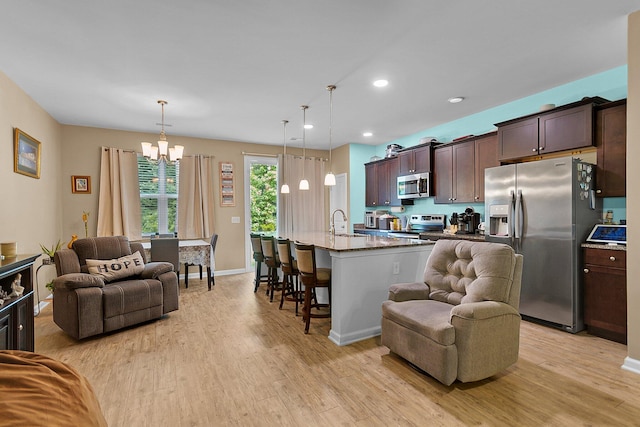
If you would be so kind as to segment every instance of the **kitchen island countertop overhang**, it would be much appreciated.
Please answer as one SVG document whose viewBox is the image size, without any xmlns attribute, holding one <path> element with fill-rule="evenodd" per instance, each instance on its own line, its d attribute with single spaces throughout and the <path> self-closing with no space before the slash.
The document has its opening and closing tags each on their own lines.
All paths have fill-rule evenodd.
<svg viewBox="0 0 640 427">
<path fill-rule="evenodd" d="M 293 242 L 316 245 L 316 260 L 318 267 L 328 267 L 332 269 L 331 318 L 331 329 L 328 338 L 338 345 L 344 345 L 381 335 L 381 304 L 387 299 L 389 287 L 394 283 L 411 282 L 421 282 L 426 261 L 431 252 L 434 242 L 410 239 L 360 235 L 331 235 L 325 232 L 309 232 L 305 233 L 294 233 L 287 237 Z"/>
</svg>

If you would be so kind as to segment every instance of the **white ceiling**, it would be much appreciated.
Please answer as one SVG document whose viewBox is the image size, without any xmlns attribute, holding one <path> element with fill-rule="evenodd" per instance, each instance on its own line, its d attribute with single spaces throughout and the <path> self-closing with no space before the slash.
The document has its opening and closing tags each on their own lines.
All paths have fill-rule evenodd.
<svg viewBox="0 0 640 427">
<path fill-rule="evenodd" d="M 640 0 L 535 0 L 457 0 L 111 0 L 105 3 L 91 0 L 21 1 L 2 2 L 0 20 L 0 69 L 58 121 L 65 124 L 159 133 L 160 107 L 156 101 L 164 98 L 168 140 L 175 145 L 178 135 L 269 144 L 282 144 L 282 119 L 288 119 L 287 139 L 301 136 L 302 114 L 299 105 L 308 104 L 307 121 L 316 127 L 306 132 L 307 148 L 328 148 L 329 102 L 328 84 L 338 85 L 333 95 L 333 147 L 352 142 L 376 145 L 625 64 L 627 15 L 640 8 Z M 387 78 L 391 84 L 382 90 L 370 85 L 377 78 Z M 446 100 L 454 95 L 467 97 L 464 103 L 450 105 Z M 363 138 L 362 131 L 373 131 L 374 137 Z"/>
</svg>

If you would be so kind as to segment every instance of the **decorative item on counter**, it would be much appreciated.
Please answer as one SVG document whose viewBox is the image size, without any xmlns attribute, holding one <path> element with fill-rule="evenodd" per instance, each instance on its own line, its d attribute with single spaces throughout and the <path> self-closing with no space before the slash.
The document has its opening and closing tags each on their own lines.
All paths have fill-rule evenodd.
<svg viewBox="0 0 640 427">
<path fill-rule="evenodd" d="M 71 239 L 67 245 L 68 249 L 72 249 L 73 242 L 77 240 L 78 239 L 77 235 L 73 234 L 72 233 Z"/>
<path fill-rule="evenodd" d="M 16 257 L 17 251 L 17 243 L 15 242 L 6 242 L 4 243 L 0 243 L 0 253 L 6 258 L 11 258 Z"/>
<path fill-rule="evenodd" d="M 89 212 L 87 212 L 83 211 L 82 218 L 83 223 L 84 221 L 85 234 L 85 238 L 89 237 L 88 236 L 88 222 Z"/>
<path fill-rule="evenodd" d="M 552 109 L 556 107 L 556 105 L 554 104 L 543 104 L 539 109 L 540 112 L 547 111 Z"/>
<path fill-rule="evenodd" d="M 605 217 L 604 224 L 608 224 L 609 225 L 613 224 L 613 211 L 611 210 L 607 210 Z"/>
</svg>

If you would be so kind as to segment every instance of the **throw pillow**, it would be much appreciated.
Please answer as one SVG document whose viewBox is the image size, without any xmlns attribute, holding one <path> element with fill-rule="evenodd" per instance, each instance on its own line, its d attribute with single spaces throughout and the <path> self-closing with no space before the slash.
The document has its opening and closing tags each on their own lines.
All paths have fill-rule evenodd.
<svg viewBox="0 0 640 427">
<path fill-rule="evenodd" d="M 140 274 L 144 269 L 144 264 L 142 256 L 139 252 L 135 252 L 134 254 L 121 257 L 117 259 L 107 260 L 97 260 L 87 259 L 86 262 L 87 267 L 90 274 L 98 275 L 103 277 L 105 281 L 109 282 Z"/>
</svg>

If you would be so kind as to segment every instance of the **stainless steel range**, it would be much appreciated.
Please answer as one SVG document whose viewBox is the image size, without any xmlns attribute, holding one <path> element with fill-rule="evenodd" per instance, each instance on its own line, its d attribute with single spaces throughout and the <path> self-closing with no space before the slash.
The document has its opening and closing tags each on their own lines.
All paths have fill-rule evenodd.
<svg viewBox="0 0 640 427">
<path fill-rule="evenodd" d="M 415 214 L 410 216 L 407 228 L 402 231 L 395 231 L 387 233 L 389 237 L 395 237 L 419 239 L 420 233 L 428 231 L 441 232 L 445 229 L 445 220 L 446 216 L 443 214 Z"/>
</svg>

